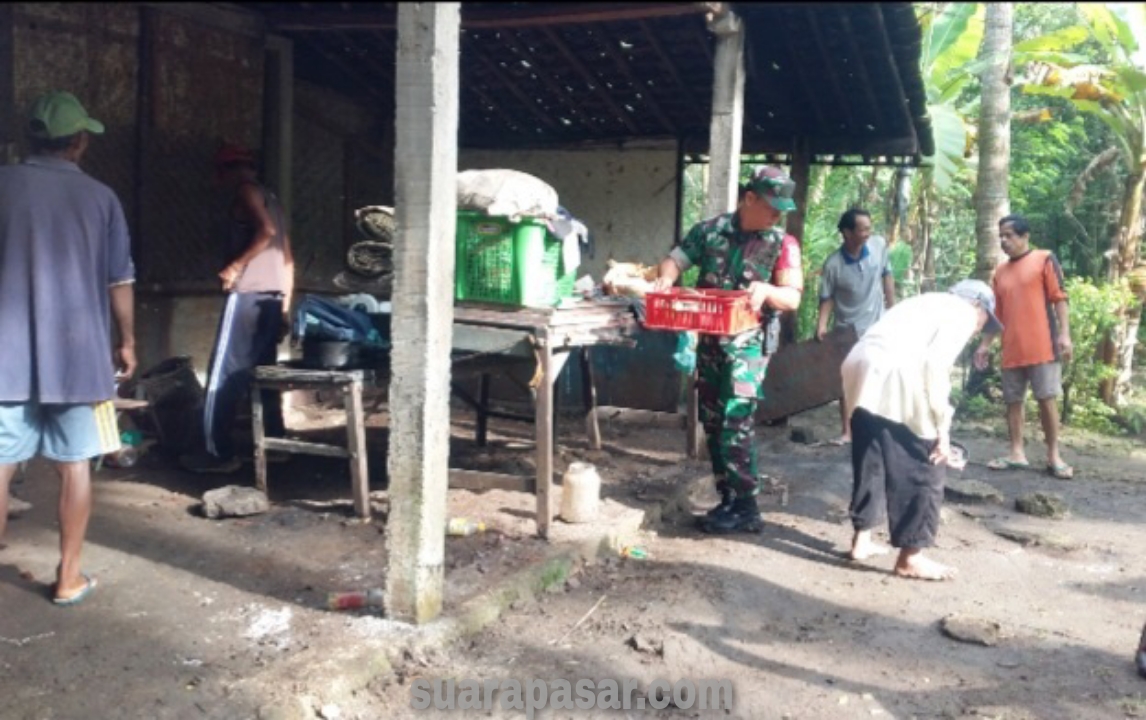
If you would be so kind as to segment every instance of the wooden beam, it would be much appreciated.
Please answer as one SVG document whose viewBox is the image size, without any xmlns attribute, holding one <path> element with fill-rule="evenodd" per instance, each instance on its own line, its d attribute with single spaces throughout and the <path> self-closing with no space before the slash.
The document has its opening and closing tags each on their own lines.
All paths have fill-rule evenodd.
<svg viewBox="0 0 1146 720">
<path fill-rule="evenodd" d="M 491 108 L 501 119 L 504 123 L 504 132 L 517 134 L 521 131 L 514 128 L 519 124 L 519 120 L 502 108 L 500 104 L 479 87 L 476 82 L 462 82 L 462 89 L 472 94 L 477 96 L 479 100 Z"/>
<path fill-rule="evenodd" d="M 689 3 L 628 3 L 624 4 L 572 3 L 558 7 L 528 10 L 522 7 L 509 10 L 499 9 L 468 9 L 463 12 L 462 25 L 464 29 L 503 29 L 533 27 L 547 27 L 572 24 L 603 23 L 648 18 L 675 17 L 709 12 L 711 3 L 693 2 Z M 361 10 L 337 12 L 315 10 L 311 11 L 266 11 L 264 15 L 268 23 L 280 32 L 318 32 L 332 30 L 393 30 L 396 26 L 393 14 Z"/>
<path fill-rule="evenodd" d="M 601 40 L 601 44 L 612 59 L 620 72 L 646 103 L 663 128 L 674 135 L 678 134 L 678 129 L 665 113 L 647 86 L 642 86 L 639 81 L 635 78 L 627 61 L 620 53 L 618 47 L 618 41 L 606 27 L 597 28 L 597 35 Z"/>
<path fill-rule="evenodd" d="M 875 21 L 877 30 L 875 40 L 877 47 L 881 49 L 887 58 L 890 65 L 890 75 L 894 83 L 895 91 L 892 104 L 898 107 L 902 117 L 908 128 L 913 145 L 918 150 L 920 144 L 909 106 L 909 100 L 899 72 L 898 66 L 884 22 L 884 18 L 882 10 L 878 4 L 871 4 L 870 9 Z"/>
<path fill-rule="evenodd" d="M 393 96 L 395 90 L 394 79 L 394 64 L 393 49 L 381 33 L 373 33 L 368 38 L 362 38 L 362 42 L 372 41 L 382 46 L 390 57 L 388 62 L 383 59 L 379 59 L 367 46 L 364 50 L 352 33 L 340 33 L 332 33 L 332 38 L 349 46 L 359 58 L 365 62 L 371 77 L 377 77 L 386 81 L 385 90 L 388 96 Z"/>
<path fill-rule="evenodd" d="M 538 61 L 539 55 L 528 49 L 528 41 L 524 41 L 514 35 L 510 30 L 501 34 L 501 39 L 510 50 L 516 53 L 531 63 L 532 67 L 537 68 L 536 75 L 545 85 L 549 92 L 565 105 L 572 117 L 583 126 L 594 132 L 600 131 L 591 122 L 582 108 L 578 107 L 570 98 L 570 94 L 557 84 L 553 79 L 552 73 L 542 70 Z"/>
<path fill-rule="evenodd" d="M 589 72 L 576 56 L 570 51 L 568 47 L 560 37 L 551 27 L 542 26 L 541 30 L 550 42 L 582 78 L 587 85 L 591 86 L 593 91 L 627 128 L 631 132 L 636 135 L 640 134 L 640 131 L 627 112 L 618 106 L 612 97 L 603 87 L 604 83 Z"/>
<path fill-rule="evenodd" d="M 837 66 L 833 57 L 828 54 L 816 17 L 816 11 L 805 6 L 803 11 L 810 26 L 815 44 L 824 63 L 824 67 L 828 68 L 826 75 L 838 105 L 842 108 L 847 118 L 848 126 L 845 131 L 850 132 L 855 131 L 855 122 L 850 105 L 840 86 L 838 75 L 833 69 Z"/>
<path fill-rule="evenodd" d="M 794 139 L 791 163 L 791 177 L 796 183 L 796 190 L 793 198 L 796 202 L 797 206 L 796 210 L 788 213 L 786 217 L 786 231 L 802 242 L 804 238 L 805 221 L 808 213 L 807 203 L 811 156 L 808 145 L 808 139 L 805 134 Z"/>
<path fill-rule="evenodd" d="M 353 66 L 338 53 L 329 52 L 313 39 L 301 35 L 297 40 L 305 44 L 329 62 L 334 65 L 375 100 L 379 101 L 385 107 L 389 108 L 394 106 L 394 100 L 376 89 L 373 83 L 361 75 L 359 70 Z"/>
<path fill-rule="evenodd" d="M 712 50 L 709 45 L 709 41 L 708 36 L 705 32 L 699 25 L 692 26 L 692 31 L 696 38 L 698 46 L 701 48 L 710 66 L 714 64 L 714 55 Z"/>
<path fill-rule="evenodd" d="M 703 106 L 697 99 L 689 85 L 683 81 L 678 69 L 669 55 L 665 51 L 645 19 L 637 21 L 644 36 L 644 40 L 649 43 L 662 64 L 674 81 L 696 119 L 703 124 L 707 123 L 709 119 L 702 110 Z"/>
<path fill-rule="evenodd" d="M 467 33 L 462 52 L 471 55 L 477 59 L 479 64 L 507 91 L 513 95 L 538 121 L 551 130 L 557 130 L 557 124 L 551 115 L 547 113 L 538 106 L 536 101 L 524 92 L 513 78 L 507 78 L 502 72 L 495 61 L 489 59 L 477 46 L 479 39 Z"/>
<path fill-rule="evenodd" d="M 819 84 L 814 82 L 808 77 L 806 69 L 797 52 L 795 33 L 780 33 L 789 56 L 796 70 L 796 74 L 799 79 L 800 85 L 812 108 L 816 121 L 819 133 L 824 134 L 829 134 L 835 131 L 835 128 L 830 128 L 819 101 L 820 89 Z"/>
<path fill-rule="evenodd" d="M 853 5 L 845 5 L 838 8 L 840 14 L 841 26 L 847 38 L 852 57 L 856 61 L 858 78 L 864 89 L 864 94 L 873 118 L 877 124 L 877 128 L 883 129 L 886 121 L 879 103 L 876 99 L 870 77 L 853 28 L 850 20 L 849 13 Z"/>
</svg>

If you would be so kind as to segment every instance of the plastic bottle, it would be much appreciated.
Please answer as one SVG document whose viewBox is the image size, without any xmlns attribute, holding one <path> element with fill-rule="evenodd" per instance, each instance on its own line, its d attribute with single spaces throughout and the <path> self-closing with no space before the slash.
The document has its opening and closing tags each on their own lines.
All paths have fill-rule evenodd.
<svg viewBox="0 0 1146 720">
<path fill-rule="evenodd" d="M 383 607 L 384 601 L 384 591 L 380 589 L 369 589 L 369 590 L 329 593 L 327 599 L 327 607 L 331 610 L 344 610 L 359 609 L 365 607 Z"/>
<path fill-rule="evenodd" d="M 642 546 L 629 545 L 631 546 L 626 546 L 620 551 L 621 556 L 641 560 L 648 558 L 648 553 Z"/>
<path fill-rule="evenodd" d="M 486 528 L 485 522 L 477 521 L 467 518 L 451 518 L 448 523 L 446 533 L 449 536 L 467 536 L 484 532 Z"/>
<path fill-rule="evenodd" d="M 598 514 L 601 479 L 593 465 L 581 462 L 572 462 L 565 474 L 563 480 L 560 516 L 565 521 L 571 523 L 584 523 L 593 521 Z"/>
<path fill-rule="evenodd" d="M 132 467 L 137 463 L 139 456 L 138 450 L 134 446 L 126 445 L 118 451 L 110 454 L 105 457 L 105 462 L 109 467 L 118 468 L 128 468 Z"/>
</svg>

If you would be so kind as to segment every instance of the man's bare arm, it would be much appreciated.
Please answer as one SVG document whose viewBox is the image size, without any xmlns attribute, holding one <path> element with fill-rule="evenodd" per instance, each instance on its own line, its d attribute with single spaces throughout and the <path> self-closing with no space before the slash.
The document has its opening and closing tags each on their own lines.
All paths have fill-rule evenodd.
<svg viewBox="0 0 1146 720">
<path fill-rule="evenodd" d="M 884 301 L 885 308 L 889 309 L 896 303 L 895 290 L 895 282 L 894 277 L 890 272 L 882 276 L 883 283 Z"/>
<path fill-rule="evenodd" d="M 133 375 L 137 366 L 135 350 L 134 311 L 134 287 L 133 283 L 128 282 L 114 285 L 109 288 L 110 303 L 112 312 L 119 336 L 119 342 L 116 352 L 116 358 L 117 369 L 127 377 Z"/>
<path fill-rule="evenodd" d="M 250 245 L 243 251 L 243 255 L 237 257 L 230 266 L 240 272 L 261 252 L 267 249 L 276 233 L 275 221 L 271 218 L 261 192 L 255 185 L 243 185 L 238 190 L 238 204 L 251 220 L 256 228 Z"/>
<path fill-rule="evenodd" d="M 835 303 L 830 297 L 820 302 L 816 336 L 816 340 L 822 340 L 827 332 L 828 321 Z"/>
<path fill-rule="evenodd" d="M 654 283 L 655 290 L 662 291 L 673 286 L 681 274 L 680 268 L 676 261 L 671 257 L 665 257 L 658 266 L 658 276 Z"/>
</svg>

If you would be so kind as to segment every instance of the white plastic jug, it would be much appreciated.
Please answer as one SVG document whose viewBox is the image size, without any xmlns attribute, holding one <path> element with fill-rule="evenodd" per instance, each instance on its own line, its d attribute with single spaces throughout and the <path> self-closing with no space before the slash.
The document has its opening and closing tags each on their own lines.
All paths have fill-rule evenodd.
<svg viewBox="0 0 1146 720">
<path fill-rule="evenodd" d="M 584 523 L 594 521 L 598 513 L 601 479 L 596 469 L 591 463 L 575 462 L 570 464 L 563 478 L 562 502 L 560 516 L 567 523 Z"/>
</svg>

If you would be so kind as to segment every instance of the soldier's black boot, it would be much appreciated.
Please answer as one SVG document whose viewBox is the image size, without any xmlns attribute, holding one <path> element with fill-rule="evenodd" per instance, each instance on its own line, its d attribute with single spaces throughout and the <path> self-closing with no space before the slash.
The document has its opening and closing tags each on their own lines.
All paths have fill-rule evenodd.
<svg viewBox="0 0 1146 720">
<path fill-rule="evenodd" d="M 763 528 L 763 520 L 760 513 L 755 496 L 737 496 L 728 512 L 707 519 L 701 527 L 704 532 L 712 534 L 719 534 L 743 532 L 748 533 L 759 533 Z"/>
<path fill-rule="evenodd" d="M 728 487 L 720 487 L 721 500 L 719 504 L 711 509 L 704 515 L 697 518 L 698 524 L 702 525 L 712 519 L 721 516 L 726 515 L 730 513 L 734 504 L 735 498 L 734 492 Z"/>
</svg>

